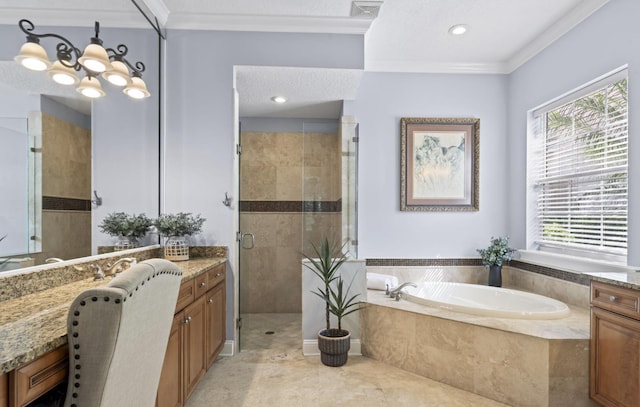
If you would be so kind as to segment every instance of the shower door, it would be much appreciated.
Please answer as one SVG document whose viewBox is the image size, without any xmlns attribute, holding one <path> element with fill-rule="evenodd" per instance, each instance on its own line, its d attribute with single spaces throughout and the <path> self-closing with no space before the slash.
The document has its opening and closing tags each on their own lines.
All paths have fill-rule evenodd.
<svg viewBox="0 0 640 407">
<path fill-rule="evenodd" d="M 331 125 L 326 122 L 304 122 L 303 155 L 303 184 L 302 248 L 305 254 L 312 254 L 311 243 L 315 244 L 324 239 L 341 243 L 349 257 L 357 259 L 357 177 L 358 127 L 352 117 L 342 117 L 337 124 Z"/>
</svg>

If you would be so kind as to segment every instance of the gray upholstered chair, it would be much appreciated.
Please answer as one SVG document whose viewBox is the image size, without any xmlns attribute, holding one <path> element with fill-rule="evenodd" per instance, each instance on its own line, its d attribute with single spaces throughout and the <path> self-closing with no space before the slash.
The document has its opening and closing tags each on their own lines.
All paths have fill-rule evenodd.
<svg viewBox="0 0 640 407">
<path fill-rule="evenodd" d="M 137 264 L 119 274 L 103 287 L 85 290 L 75 299 L 70 307 L 67 324 L 70 367 L 65 407 L 122 407 L 127 406 L 150 407 L 154 405 L 159 381 L 180 285 L 182 272 L 176 264 L 161 259 L 150 259 Z"/>
</svg>

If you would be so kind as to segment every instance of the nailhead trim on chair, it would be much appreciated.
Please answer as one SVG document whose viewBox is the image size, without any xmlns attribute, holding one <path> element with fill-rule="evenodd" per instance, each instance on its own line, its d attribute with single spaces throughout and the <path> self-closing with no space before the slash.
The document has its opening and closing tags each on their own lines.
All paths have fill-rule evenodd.
<svg viewBox="0 0 640 407">
<path fill-rule="evenodd" d="M 75 361 L 80 359 L 80 354 L 76 351 L 80 348 L 80 344 L 74 344 L 73 349 L 74 357 Z M 175 272 L 161 271 L 161 272 L 153 274 L 154 279 L 156 275 L 165 274 L 175 275 L 179 276 L 182 275 L 182 272 Z M 79 336 L 78 332 L 73 332 L 72 335 L 73 338 L 77 338 Z M 79 323 L 77 320 L 73 320 L 72 325 L 77 327 Z M 77 310 L 75 310 L 73 315 L 77 317 L 81 313 Z M 78 382 L 74 382 L 74 387 L 79 389 L 80 383 Z M 80 380 L 80 374 L 75 374 L 74 377 L 76 380 Z M 110 298 L 106 295 L 104 298 L 104 302 L 109 302 Z M 85 300 L 80 301 L 80 305 L 84 307 L 86 304 Z M 90 299 L 94 302 L 97 302 L 98 298 L 94 296 Z M 78 364 L 75 366 L 76 370 L 80 370 L 82 365 Z M 78 393 L 72 393 L 72 398 L 78 398 Z M 113 302 L 116 304 L 120 304 L 120 299 L 117 299 Z M 129 297 L 133 297 L 133 292 L 129 292 Z M 77 407 L 77 405 L 72 403 L 70 407 Z M 126 297 L 122 298 L 122 302 L 126 302 Z M 139 291 L 138 290 L 140 286 L 136 286 L 135 291 Z M 142 281 L 140 285 L 144 285 L 145 281 Z M 148 277 L 146 281 L 150 281 L 150 277 Z"/>
</svg>

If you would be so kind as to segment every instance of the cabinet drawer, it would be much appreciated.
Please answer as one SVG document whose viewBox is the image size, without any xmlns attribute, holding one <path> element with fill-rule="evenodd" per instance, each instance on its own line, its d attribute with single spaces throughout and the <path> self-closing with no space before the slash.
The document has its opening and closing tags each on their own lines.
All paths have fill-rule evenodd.
<svg viewBox="0 0 640 407">
<path fill-rule="evenodd" d="M 175 311 L 178 312 L 186 306 L 190 304 L 196 298 L 195 287 L 195 280 L 193 279 L 188 281 L 181 284 L 179 292 Z"/>
<path fill-rule="evenodd" d="M 64 380 L 68 374 L 68 358 L 67 347 L 63 346 L 47 353 L 35 360 L 19 368 L 12 372 L 11 385 L 14 396 L 12 404 L 19 407 L 27 404 L 53 388 Z"/>
<path fill-rule="evenodd" d="M 591 282 L 591 301 L 592 305 L 601 308 L 636 319 L 640 319 L 640 292 L 635 290 L 610 285 L 594 281 Z"/>
<path fill-rule="evenodd" d="M 202 273 L 202 274 L 196 277 L 195 280 L 195 294 L 196 298 L 197 298 L 202 295 L 207 291 L 209 287 L 208 280 L 208 273 Z"/>
<path fill-rule="evenodd" d="M 207 272 L 208 276 L 209 287 L 214 287 L 225 279 L 225 266 L 224 264 L 220 264 Z"/>
</svg>

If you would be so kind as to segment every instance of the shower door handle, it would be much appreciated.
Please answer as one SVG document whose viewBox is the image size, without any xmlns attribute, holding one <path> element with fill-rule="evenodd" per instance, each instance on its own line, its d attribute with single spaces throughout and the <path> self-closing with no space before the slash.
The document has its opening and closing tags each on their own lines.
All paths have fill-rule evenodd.
<svg viewBox="0 0 640 407">
<path fill-rule="evenodd" d="M 255 235 L 251 233 L 243 233 L 241 237 L 241 247 L 244 249 L 253 249 L 255 246 Z M 247 245 L 247 240 L 249 240 L 250 245 Z M 246 238 L 250 236 L 250 240 Z"/>
</svg>

